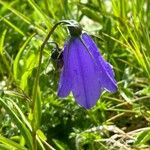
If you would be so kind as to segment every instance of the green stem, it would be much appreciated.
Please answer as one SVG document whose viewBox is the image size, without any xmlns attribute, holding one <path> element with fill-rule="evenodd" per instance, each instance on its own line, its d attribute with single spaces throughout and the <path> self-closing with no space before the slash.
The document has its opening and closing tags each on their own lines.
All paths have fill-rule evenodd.
<svg viewBox="0 0 150 150">
<path fill-rule="evenodd" d="M 40 48 L 39 56 L 39 60 L 36 74 L 34 84 L 33 91 L 33 95 L 32 100 L 33 98 L 32 105 L 32 115 L 34 112 L 35 106 L 36 104 L 38 89 L 39 82 L 40 72 L 42 60 L 43 51 L 46 44 L 52 34 L 57 27 L 59 25 L 63 23 L 68 24 L 68 21 L 62 20 L 64 21 L 61 21 L 55 24 L 49 32 L 43 42 Z M 33 145 L 34 146 L 33 150 L 36 150 L 37 149 L 36 136 L 36 129 L 34 127 L 34 117 L 33 119 L 32 126 L 33 132 L 32 130 Z"/>
<path fill-rule="evenodd" d="M 40 48 L 39 60 L 37 70 L 34 84 L 33 95 L 32 110 L 33 111 L 34 110 L 35 102 L 37 94 L 37 89 L 39 82 L 40 71 L 41 67 L 42 57 L 43 51 L 46 44 L 52 34 L 58 25 L 62 23 L 60 22 L 59 22 L 55 24 L 49 32 L 45 39 L 44 40 Z"/>
</svg>

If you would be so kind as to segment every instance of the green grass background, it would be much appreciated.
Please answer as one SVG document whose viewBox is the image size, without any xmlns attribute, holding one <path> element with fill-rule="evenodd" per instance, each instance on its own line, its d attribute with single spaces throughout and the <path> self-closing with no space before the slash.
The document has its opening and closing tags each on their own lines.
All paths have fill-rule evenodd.
<svg viewBox="0 0 150 150">
<path fill-rule="evenodd" d="M 150 0 L 0 0 L 0 149 L 3 150 L 60 150 L 113 150 L 150 149 L 150 54 Z M 68 34 L 64 26 L 60 26 L 56 29 L 51 38 L 46 45 L 43 52 L 38 81 L 40 82 L 35 82 L 35 80 L 38 64 L 40 47 L 50 29 L 59 21 L 64 19 L 73 19 L 79 22 L 85 31 L 90 35 L 98 46 L 104 58 L 113 65 L 118 85 L 118 91 L 114 94 L 104 92 L 94 108 L 86 110 L 79 106 L 71 95 L 62 100 L 57 95 L 57 89 L 60 71 L 54 62 L 50 58 L 53 48 L 49 41 L 56 41 L 62 49 L 64 42 L 67 38 Z"/>
</svg>

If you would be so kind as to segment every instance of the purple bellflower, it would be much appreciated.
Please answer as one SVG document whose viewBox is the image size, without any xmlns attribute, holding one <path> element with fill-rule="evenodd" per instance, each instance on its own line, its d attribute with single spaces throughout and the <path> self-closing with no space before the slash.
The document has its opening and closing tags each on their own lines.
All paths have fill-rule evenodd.
<svg viewBox="0 0 150 150">
<path fill-rule="evenodd" d="M 88 109 L 94 106 L 99 98 L 101 94 L 104 89 L 110 92 L 116 92 L 117 88 L 117 84 L 115 79 L 114 76 L 114 72 L 112 66 L 106 61 L 104 59 L 101 55 L 96 45 L 89 35 L 86 33 L 82 33 L 82 31 L 81 27 L 77 24 L 73 25 L 75 26 L 68 26 L 69 31 L 71 36 L 66 42 L 64 46 L 63 55 L 63 61 L 64 63 L 60 77 L 59 85 L 58 90 L 58 96 L 63 98 L 64 97 L 68 96 L 70 92 L 72 92 L 74 97 L 78 104 L 87 109 Z"/>
</svg>

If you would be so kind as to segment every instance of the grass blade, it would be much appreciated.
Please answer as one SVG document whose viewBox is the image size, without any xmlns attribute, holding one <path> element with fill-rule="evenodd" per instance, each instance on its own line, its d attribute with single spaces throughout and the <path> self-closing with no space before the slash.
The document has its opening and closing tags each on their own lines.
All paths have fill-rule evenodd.
<svg viewBox="0 0 150 150">
<path fill-rule="evenodd" d="M 134 144 L 137 145 L 146 144 L 146 141 L 147 143 L 150 139 L 150 130 L 146 130 L 144 131 L 138 135 L 138 136 Z"/>
<path fill-rule="evenodd" d="M 12 103 L 11 100 L 7 99 L 7 100 L 5 98 L 5 100 L 1 98 L 0 97 L 0 102 L 2 105 L 13 119 L 14 121 L 14 122 L 20 130 L 22 133 L 22 134 L 24 137 L 27 143 L 27 144 L 31 150 L 33 149 L 32 137 L 31 133 L 24 123 L 23 123 L 15 112 L 10 106 L 8 103 L 5 102 L 8 101 L 8 102 Z"/>
<path fill-rule="evenodd" d="M 27 45 L 31 40 L 34 36 L 36 34 L 32 34 L 25 42 L 21 47 L 19 50 L 19 51 L 14 61 L 13 66 L 14 77 L 17 81 L 19 74 L 20 76 L 20 72 L 19 61 L 21 56 L 24 50 Z"/>
<path fill-rule="evenodd" d="M 23 36 L 25 36 L 25 33 L 12 23 L 10 21 L 3 17 L 2 20 L 10 26 L 16 31 Z"/>
<path fill-rule="evenodd" d="M 28 0 L 29 3 L 34 9 L 40 17 L 41 19 L 42 17 L 42 19 L 45 23 L 48 29 L 49 28 L 52 26 L 49 20 L 50 20 L 48 16 L 44 13 L 42 11 L 38 5 L 32 0 Z"/>
<path fill-rule="evenodd" d="M 9 149 L 22 150 L 28 150 L 24 147 L 23 147 L 20 145 L 11 140 L 0 135 L 0 142 L 4 144 L 4 145 L 8 145 L 6 146 L 11 148 Z"/>
<path fill-rule="evenodd" d="M 4 30 L 1 37 L 0 38 L 0 54 L 3 54 L 4 41 L 7 31 L 8 30 Z"/>
</svg>

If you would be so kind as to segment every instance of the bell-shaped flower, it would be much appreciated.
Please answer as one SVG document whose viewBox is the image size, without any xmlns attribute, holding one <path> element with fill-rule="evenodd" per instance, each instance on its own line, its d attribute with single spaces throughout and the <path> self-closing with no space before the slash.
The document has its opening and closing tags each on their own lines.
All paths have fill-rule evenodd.
<svg viewBox="0 0 150 150">
<path fill-rule="evenodd" d="M 82 33 L 81 29 L 77 27 L 69 27 L 69 29 L 71 36 L 68 41 L 65 42 L 63 53 L 63 60 L 64 64 L 62 70 L 59 83 L 58 92 L 58 96 L 60 97 L 64 97 L 68 96 L 70 92 L 72 92 L 74 97 L 78 104 L 79 104 L 85 108 L 88 109 L 94 106 L 99 98 L 103 90 L 106 90 L 110 92 L 115 92 L 117 89 L 117 85 L 116 81 L 114 77 L 114 72 L 112 66 L 105 60 L 104 59 L 100 53 L 96 45 L 90 36 L 86 33 Z"/>
</svg>

